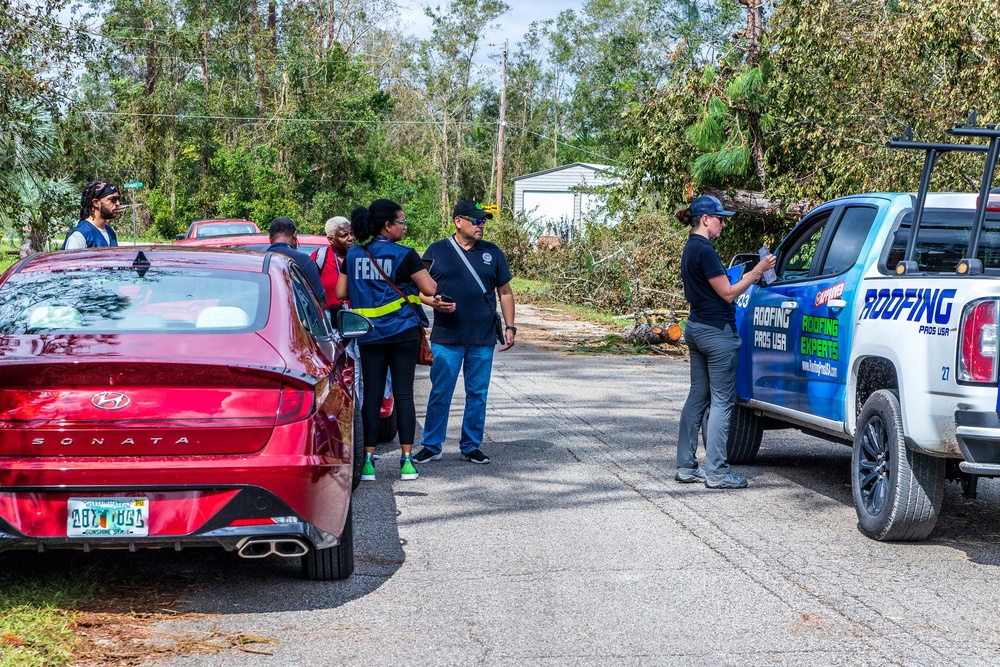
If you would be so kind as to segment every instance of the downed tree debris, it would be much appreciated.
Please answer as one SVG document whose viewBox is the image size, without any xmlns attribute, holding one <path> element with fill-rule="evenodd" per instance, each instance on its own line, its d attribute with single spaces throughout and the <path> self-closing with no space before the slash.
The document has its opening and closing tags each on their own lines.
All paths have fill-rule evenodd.
<svg viewBox="0 0 1000 667">
<path fill-rule="evenodd" d="M 678 345 L 682 334 L 681 327 L 675 323 L 666 326 L 641 324 L 626 327 L 622 332 L 622 340 L 626 343 L 633 345 L 656 345 L 663 344 Z"/>
</svg>

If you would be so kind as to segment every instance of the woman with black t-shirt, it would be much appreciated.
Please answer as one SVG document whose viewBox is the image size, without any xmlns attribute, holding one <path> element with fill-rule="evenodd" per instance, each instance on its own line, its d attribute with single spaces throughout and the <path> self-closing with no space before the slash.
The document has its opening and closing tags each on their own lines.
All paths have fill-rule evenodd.
<svg viewBox="0 0 1000 667">
<path fill-rule="evenodd" d="M 731 284 L 712 241 L 720 236 L 726 218 L 735 214 L 724 209 L 717 198 L 703 195 L 675 214 L 691 230 L 682 255 L 681 269 L 685 295 L 690 305 L 690 312 L 685 330 L 685 339 L 690 351 L 691 385 L 689 394 L 681 414 L 675 480 L 684 483 L 702 482 L 710 489 L 745 488 L 748 480 L 731 472 L 727 460 L 727 444 L 730 414 L 735 401 L 735 387 L 740 339 L 736 329 L 734 300 L 760 279 L 764 272 L 775 265 L 774 255 L 764 258 L 735 284 Z M 695 457 L 699 427 L 711 402 L 706 437 L 706 464 L 703 468 Z"/>
<path fill-rule="evenodd" d="M 436 293 L 436 283 L 430 276 L 418 254 L 412 248 L 399 244 L 405 234 L 406 222 L 401 206 L 390 200 L 378 199 L 367 208 L 357 207 L 351 212 L 351 225 L 356 243 L 347 250 L 344 276 L 336 284 L 337 299 L 349 301 L 352 310 L 369 318 L 373 324 L 373 330 L 359 341 L 364 390 L 362 410 L 365 458 L 362 471 L 362 481 L 375 480 L 374 453 L 378 431 L 380 408 L 388 371 L 391 371 L 401 447 L 400 468 L 401 480 L 413 480 L 419 477 L 411 458 L 416 422 L 413 387 L 422 326 L 427 326 L 428 322 L 422 310 L 419 294 L 432 295 Z"/>
</svg>

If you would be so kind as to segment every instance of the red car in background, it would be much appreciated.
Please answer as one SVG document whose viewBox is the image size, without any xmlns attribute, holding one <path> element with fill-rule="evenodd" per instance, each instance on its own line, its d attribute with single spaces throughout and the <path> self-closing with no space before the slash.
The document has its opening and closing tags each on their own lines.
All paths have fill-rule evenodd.
<svg viewBox="0 0 1000 667">
<path fill-rule="evenodd" d="M 231 235 L 193 238 L 188 237 L 179 239 L 172 244 L 176 246 L 226 248 L 236 248 L 261 251 L 266 251 L 270 244 L 269 235 L 258 232 L 249 232 L 245 234 L 235 234 Z M 297 236 L 299 244 L 298 249 L 308 254 L 321 247 L 329 247 L 329 241 L 325 236 L 301 234 Z"/>
<path fill-rule="evenodd" d="M 120 247 L 32 255 L 14 265 L 0 279 L 0 549 L 134 549 L 148 547 L 220 546 L 245 558 L 301 557 L 304 576 L 320 580 L 345 578 L 354 571 L 351 492 L 360 477 L 362 439 L 353 388 L 354 366 L 340 341 L 368 333 L 371 323 L 357 313 L 343 312 L 334 332 L 297 266 L 284 256 L 209 249 Z"/>
<path fill-rule="evenodd" d="M 268 235 L 244 235 L 237 236 L 218 237 L 198 239 L 187 239 L 176 241 L 173 245 L 204 247 L 239 248 L 264 252 L 271 245 Z M 383 443 L 392 442 L 398 432 L 397 420 L 390 378 L 385 389 L 380 414 L 381 419 L 377 443 Z M 329 247 L 329 240 L 323 235 L 298 235 L 298 249 L 310 255 L 320 247 Z"/>
<path fill-rule="evenodd" d="M 223 236 L 230 236 L 248 234 L 259 234 L 260 230 L 256 224 L 249 220 L 237 219 L 213 219 L 192 222 L 185 234 L 178 234 L 175 239 L 179 240 L 186 239 L 198 239 Z"/>
</svg>

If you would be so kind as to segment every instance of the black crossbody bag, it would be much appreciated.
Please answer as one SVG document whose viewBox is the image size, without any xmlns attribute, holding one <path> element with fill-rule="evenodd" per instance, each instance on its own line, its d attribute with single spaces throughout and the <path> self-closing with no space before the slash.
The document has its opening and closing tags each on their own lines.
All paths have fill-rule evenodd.
<svg viewBox="0 0 1000 667">
<path fill-rule="evenodd" d="M 464 252 L 454 239 L 454 237 L 449 237 L 449 240 L 472 276 L 483 292 L 484 298 L 489 300 L 489 293 L 486 289 L 482 281 L 469 262 Z M 500 311 L 494 311 L 494 322 L 496 341 L 501 345 L 506 345 L 505 326 Z"/>
</svg>

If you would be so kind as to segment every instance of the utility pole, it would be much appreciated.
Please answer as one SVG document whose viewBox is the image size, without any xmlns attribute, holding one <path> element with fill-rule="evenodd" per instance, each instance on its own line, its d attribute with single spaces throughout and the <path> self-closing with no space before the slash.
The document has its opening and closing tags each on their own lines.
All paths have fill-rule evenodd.
<svg viewBox="0 0 1000 667">
<path fill-rule="evenodd" d="M 505 38 L 502 56 L 502 68 L 500 98 L 499 123 L 498 131 L 496 196 L 495 203 L 498 208 L 502 207 L 503 181 L 503 169 L 505 134 L 506 92 L 506 78 L 508 47 L 508 42 Z"/>
</svg>

